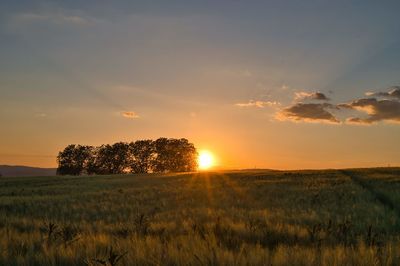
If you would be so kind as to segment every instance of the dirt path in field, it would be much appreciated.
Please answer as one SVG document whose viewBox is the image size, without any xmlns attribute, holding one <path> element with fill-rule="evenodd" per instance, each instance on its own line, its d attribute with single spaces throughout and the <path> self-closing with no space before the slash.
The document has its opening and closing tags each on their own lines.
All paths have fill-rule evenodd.
<svg viewBox="0 0 400 266">
<path fill-rule="evenodd" d="M 345 170 L 341 170 L 340 172 L 345 175 L 349 177 L 352 181 L 360 186 L 364 189 L 368 191 L 377 201 L 386 207 L 392 210 L 396 213 L 399 218 L 400 216 L 400 207 L 395 204 L 389 197 L 384 194 L 380 192 L 375 190 L 373 185 L 364 180 L 354 172 Z"/>
</svg>

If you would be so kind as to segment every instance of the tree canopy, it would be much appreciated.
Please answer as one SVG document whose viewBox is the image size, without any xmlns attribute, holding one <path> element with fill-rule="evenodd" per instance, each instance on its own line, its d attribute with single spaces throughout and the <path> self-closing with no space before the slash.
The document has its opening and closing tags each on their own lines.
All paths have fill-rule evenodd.
<svg viewBox="0 0 400 266">
<path fill-rule="evenodd" d="M 143 173 L 158 172 L 188 172 L 197 170 L 197 151 L 193 144 L 186 139 L 160 138 L 154 141 L 152 140 L 138 140 L 130 143 L 122 142 L 118 142 L 111 145 L 107 144 L 96 147 L 71 144 L 67 146 L 64 150 L 59 152 L 57 159 L 58 165 L 57 174 L 62 175 L 101 174 Z"/>
</svg>

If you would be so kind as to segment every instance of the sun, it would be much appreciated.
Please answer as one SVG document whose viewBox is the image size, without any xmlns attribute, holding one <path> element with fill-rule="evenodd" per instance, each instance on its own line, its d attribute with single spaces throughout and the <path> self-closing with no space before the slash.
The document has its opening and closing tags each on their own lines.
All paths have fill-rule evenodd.
<svg viewBox="0 0 400 266">
<path fill-rule="evenodd" d="M 211 168 L 213 165 L 214 167 L 214 158 L 212 154 L 208 151 L 201 151 L 200 153 L 199 151 L 198 161 L 198 165 L 200 170 L 205 170 Z"/>
</svg>

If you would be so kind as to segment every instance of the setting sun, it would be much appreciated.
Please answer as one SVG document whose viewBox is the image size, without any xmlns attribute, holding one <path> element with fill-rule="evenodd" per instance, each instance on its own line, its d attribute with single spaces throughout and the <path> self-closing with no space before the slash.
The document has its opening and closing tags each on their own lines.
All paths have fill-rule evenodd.
<svg viewBox="0 0 400 266">
<path fill-rule="evenodd" d="M 202 151 L 199 153 L 198 160 L 198 165 L 200 170 L 205 170 L 211 168 L 214 164 L 214 158 L 212 154 L 208 151 Z"/>
</svg>

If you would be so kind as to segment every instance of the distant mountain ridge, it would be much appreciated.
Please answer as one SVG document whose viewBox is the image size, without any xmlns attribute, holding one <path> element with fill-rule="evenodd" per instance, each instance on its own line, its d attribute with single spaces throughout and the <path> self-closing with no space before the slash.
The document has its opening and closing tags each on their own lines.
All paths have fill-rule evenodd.
<svg viewBox="0 0 400 266">
<path fill-rule="evenodd" d="M 21 166 L 1 165 L 0 166 L 0 175 L 4 177 L 12 177 L 33 176 L 52 176 L 56 175 L 56 168 L 41 168 L 37 167 Z"/>
</svg>

